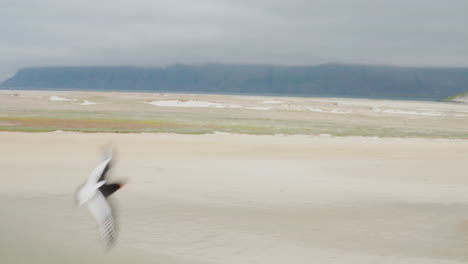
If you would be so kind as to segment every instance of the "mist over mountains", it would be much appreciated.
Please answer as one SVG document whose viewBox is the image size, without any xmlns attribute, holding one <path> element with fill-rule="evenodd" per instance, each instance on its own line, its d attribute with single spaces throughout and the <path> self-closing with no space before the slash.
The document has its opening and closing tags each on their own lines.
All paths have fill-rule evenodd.
<svg viewBox="0 0 468 264">
<path fill-rule="evenodd" d="M 38 67 L 21 69 L 11 78 L 1 84 L 1 88 L 20 89 L 77 89 L 103 91 L 193 92 L 222 93 L 267 94 L 298 96 L 318 96 L 391 98 L 426 99 L 444 99 L 452 95 L 468 91 L 468 68 L 433 68 L 401 67 L 366 65 L 326 64 L 314 66 L 237 65 L 217 64 L 204 64 L 202 65 L 174 65 L 166 67 L 95 66 L 65 67 Z"/>
</svg>

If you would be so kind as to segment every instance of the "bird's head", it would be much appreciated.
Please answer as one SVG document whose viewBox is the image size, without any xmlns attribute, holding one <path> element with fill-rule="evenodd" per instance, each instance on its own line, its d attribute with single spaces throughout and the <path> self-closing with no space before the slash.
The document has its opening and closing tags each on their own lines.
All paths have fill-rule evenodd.
<svg viewBox="0 0 468 264">
<path fill-rule="evenodd" d="M 123 188 L 126 184 L 125 182 L 124 182 L 121 182 L 117 183 L 118 190 L 119 189 Z"/>
</svg>

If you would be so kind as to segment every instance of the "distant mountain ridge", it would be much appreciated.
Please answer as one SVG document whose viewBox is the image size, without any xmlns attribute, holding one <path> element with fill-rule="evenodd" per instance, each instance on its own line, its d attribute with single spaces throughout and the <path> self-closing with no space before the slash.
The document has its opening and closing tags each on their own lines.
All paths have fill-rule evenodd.
<svg viewBox="0 0 468 264">
<path fill-rule="evenodd" d="M 21 69 L 11 78 L 3 82 L 0 86 L 4 88 L 44 88 L 81 89 L 103 91 L 141 91 L 156 92 L 160 91 L 226 93 L 267 94 L 307 96 L 379 97 L 394 98 L 444 99 L 453 95 L 468 91 L 468 68 L 433 68 L 401 67 L 366 65 L 326 64 L 314 66 L 237 65 L 220 64 L 178 65 L 164 67 L 97 66 L 61 67 L 38 67 Z"/>
</svg>

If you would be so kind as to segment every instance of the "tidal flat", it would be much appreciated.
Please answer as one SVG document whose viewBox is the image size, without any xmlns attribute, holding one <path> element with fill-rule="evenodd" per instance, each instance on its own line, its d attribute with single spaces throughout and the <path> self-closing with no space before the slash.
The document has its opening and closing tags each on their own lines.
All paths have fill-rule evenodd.
<svg viewBox="0 0 468 264">
<path fill-rule="evenodd" d="M 219 132 L 228 133 L 267 135 L 312 135 L 390 137 L 453 138 L 468 138 L 468 105 L 445 102 L 437 102 L 331 98 L 314 98 L 189 94 L 137 93 L 103 92 L 17 91 L 0 91 L 0 131 L 46 132 L 58 130 L 84 132 L 151 133 L 207 134 Z"/>
</svg>

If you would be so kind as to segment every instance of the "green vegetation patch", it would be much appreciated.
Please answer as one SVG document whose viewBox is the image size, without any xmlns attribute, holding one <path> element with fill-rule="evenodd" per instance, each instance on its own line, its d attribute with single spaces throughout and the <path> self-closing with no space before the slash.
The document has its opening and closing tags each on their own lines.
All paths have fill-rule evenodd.
<svg viewBox="0 0 468 264">
<path fill-rule="evenodd" d="M 455 95 L 449 97 L 444 100 L 446 101 L 452 101 L 460 97 L 468 97 L 468 92 L 463 92 L 465 93 L 462 93 Z"/>
</svg>

